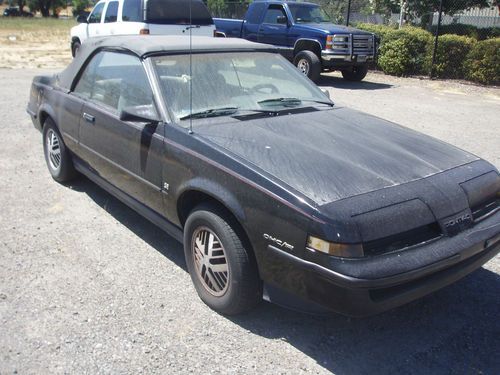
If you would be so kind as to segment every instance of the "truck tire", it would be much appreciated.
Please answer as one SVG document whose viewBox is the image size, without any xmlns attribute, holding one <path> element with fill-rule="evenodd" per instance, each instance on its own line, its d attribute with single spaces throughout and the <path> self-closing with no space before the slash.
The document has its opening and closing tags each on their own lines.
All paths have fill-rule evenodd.
<svg viewBox="0 0 500 375">
<path fill-rule="evenodd" d="M 72 52 L 72 56 L 75 58 L 81 46 L 81 43 L 79 41 L 75 41 L 72 45 L 72 49 L 71 47 Z"/>
<path fill-rule="evenodd" d="M 351 69 L 347 70 L 342 70 L 342 75 L 345 80 L 358 82 L 364 79 L 367 74 L 368 70 L 368 68 L 365 64 L 361 66 L 355 66 Z"/>
<path fill-rule="evenodd" d="M 318 81 L 322 69 L 320 60 L 316 54 L 311 51 L 305 50 L 298 53 L 297 54 L 294 59 L 293 62 L 296 67 L 311 80 L 314 82 Z"/>
</svg>

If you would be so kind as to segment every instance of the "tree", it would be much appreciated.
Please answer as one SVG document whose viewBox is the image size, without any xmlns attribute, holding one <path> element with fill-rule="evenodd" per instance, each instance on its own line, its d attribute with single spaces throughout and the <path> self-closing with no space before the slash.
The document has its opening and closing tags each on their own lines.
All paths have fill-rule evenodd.
<svg viewBox="0 0 500 375">
<path fill-rule="evenodd" d="M 22 12 L 24 7 L 26 4 L 26 0 L 17 0 L 17 2 L 20 12 Z"/>
<path fill-rule="evenodd" d="M 72 10 L 73 14 L 73 16 L 77 16 L 81 14 L 85 9 L 91 5 L 90 1 L 88 0 L 73 0 L 72 2 L 73 6 Z"/>
<path fill-rule="evenodd" d="M 210 11 L 212 15 L 220 17 L 226 16 L 227 9 L 228 7 L 225 0 L 208 0 L 207 2 L 207 6 Z"/>
</svg>

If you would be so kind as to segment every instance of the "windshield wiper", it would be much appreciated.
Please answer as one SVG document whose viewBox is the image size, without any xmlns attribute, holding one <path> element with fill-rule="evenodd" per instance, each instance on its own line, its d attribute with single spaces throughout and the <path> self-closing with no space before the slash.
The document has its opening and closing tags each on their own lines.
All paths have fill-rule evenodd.
<svg viewBox="0 0 500 375">
<path fill-rule="evenodd" d="M 213 108 L 197 112 L 194 112 L 184 116 L 180 117 L 180 120 L 182 120 L 190 118 L 204 118 L 221 116 L 230 115 L 235 113 L 238 111 L 238 107 L 222 107 L 220 108 Z"/>
<path fill-rule="evenodd" d="M 276 98 L 263 100 L 258 102 L 258 104 L 269 105 L 273 105 L 289 107 L 294 107 L 299 105 L 303 102 L 312 102 L 331 106 L 335 105 L 330 101 L 326 101 L 310 99 L 289 98 L 279 97 L 281 98 Z"/>
</svg>

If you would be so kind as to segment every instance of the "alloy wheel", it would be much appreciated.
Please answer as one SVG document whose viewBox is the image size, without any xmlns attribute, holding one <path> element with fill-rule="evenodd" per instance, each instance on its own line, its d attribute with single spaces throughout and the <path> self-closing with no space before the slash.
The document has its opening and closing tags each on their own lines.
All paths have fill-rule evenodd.
<svg viewBox="0 0 500 375">
<path fill-rule="evenodd" d="M 191 244 L 192 255 L 194 260 L 195 272 L 203 287 L 213 296 L 219 297 L 225 294 L 229 285 L 229 268 L 224 248 L 219 238 L 213 231 L 206 227 L 199 227 L 193 233 Z"/>
<path fill-rule="evenodd" d="M 46 145 L 48 154 L 48 158 L 49 162 L 51 168 L 55 171 L 59 170 L 61 163 L 61 154 L 60 141 L 58 136 L 55 131 L 51 129 L 47 131 L 46 140 Z"/>
</svg>

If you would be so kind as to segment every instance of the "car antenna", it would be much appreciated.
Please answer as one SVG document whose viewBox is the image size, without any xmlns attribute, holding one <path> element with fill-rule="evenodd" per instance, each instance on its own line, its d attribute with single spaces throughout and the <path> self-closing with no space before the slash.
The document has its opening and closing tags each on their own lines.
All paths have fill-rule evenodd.
<svg viewBox="0 0 500 375">
<path fill-rule="evenodd" d="M 192 31 L 193 27 L 192 22 L 192 0 L 189 0 L 189 78 L 189 95 L 190 105 L 189 120 L 190 118 L 189 134 L 193 134 L 192 121 L 192 102 L 193 98 L 192 89 L 192 78 L 193 80 L 192 71 Z"/>
</svg>

